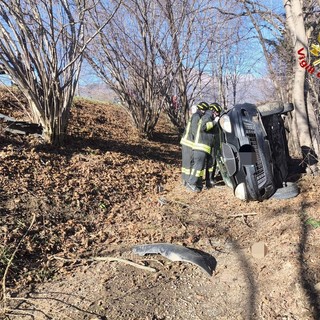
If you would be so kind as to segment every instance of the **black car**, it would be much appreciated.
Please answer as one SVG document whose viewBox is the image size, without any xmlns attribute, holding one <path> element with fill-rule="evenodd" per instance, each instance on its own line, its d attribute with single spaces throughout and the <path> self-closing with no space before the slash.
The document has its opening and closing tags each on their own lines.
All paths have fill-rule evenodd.
<svg viewBox="0 0 320 320">
<path fill-rule="evenodd" d="M 287 163 L 289 156 L 284 124 L 283 115 L 293 110 L 293 104 L 282 104 L 278 102 L 274 102 L 258 106 L 248 103 L 237 105 L 225 112 L 221 117 L 219 121 L 220 132 L 219 133 L 219 145 L 217 149 L 217 162 L 220 173 L 225 183 L 234 190 L 235 196 L 243 200 L 256 200 L 261 201 L 280 194 L 280 198 L 290 197 L 297 194 L 296 187 L 287 185 L 288 168 Z"/>
</svg>

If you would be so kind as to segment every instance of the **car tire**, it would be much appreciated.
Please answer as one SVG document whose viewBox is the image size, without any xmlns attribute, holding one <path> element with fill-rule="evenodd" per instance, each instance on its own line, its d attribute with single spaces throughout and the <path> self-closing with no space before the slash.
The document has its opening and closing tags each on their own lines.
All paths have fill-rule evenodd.
<svg viewBox="0 0 320 320">
<path fill-rule="evenodd" d="M 283 112 L 281 113 L 285 113 L 290 112 L 294 110 L 294 106 L 293 103 L 284 103 L 283 108 Z"/>
<path fill-rule="evenodd" d="M 262 116 L 270 116 L 270 115 L 283 113 L 284 109 L 283 103 L 279 102 L 269 102 L 271 103 L 266 103 L 257 107 L 257 108 Z"/>
<path fill-rule="evenodd" d="M 289 199 L 295 197 L 300 193 L 299 188 L 297 184 L 293 182 L 286 182 L 284 186 L 282 188 L 278 188 L 274 194 L 273 194 L 272 198 L 277 199 Z"/>
</svg>

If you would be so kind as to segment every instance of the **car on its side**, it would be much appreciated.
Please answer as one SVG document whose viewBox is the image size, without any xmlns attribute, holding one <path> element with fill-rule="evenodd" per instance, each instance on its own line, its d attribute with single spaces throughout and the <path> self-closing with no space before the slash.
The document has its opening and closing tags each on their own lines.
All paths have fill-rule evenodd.
<svg viewBox="0 0 320 320">
<path fill-rule="evenodd" d="M 230 109 L 223 113 L 219 121 L 219 145 L 217 149 L 217 164 L 221 175 L 226 185 L 232 188 L 236 197 L 240 199 L 248 201 L 253 200 L 261 201 L 269 198 L 273 196 L 281 198 L 291 197 L 298 193 L 296 186 L 292 186 L 287 183 L 289 154 L 283 118 L 284 115 L 293 110 L 293 105 L 289 103 L 285 104 L 277 102 L 273 102 L 258 106 L 248 103 L 236 105 Z"/>
</svg>

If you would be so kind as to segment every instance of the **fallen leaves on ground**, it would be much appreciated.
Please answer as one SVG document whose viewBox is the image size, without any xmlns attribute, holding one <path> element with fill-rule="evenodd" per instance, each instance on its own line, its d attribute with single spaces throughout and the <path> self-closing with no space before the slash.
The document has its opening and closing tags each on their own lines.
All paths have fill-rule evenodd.
<svg viewBox="0 0 320 320">
<path fill-rule="evenodd" d="M 157 206 L 156 195 L 160 187 L 166 184 L 168 179 L 177 169 L 172 165 L 179 163 L 178 136 L 172 128 L 170 141 L 158 142 L 139 139 L 126 112 L 121 107 L 108 104 L 98 104 L 79 99 L 73 106 L 66 146 L 59 148 L 45 145 L 37 138 L 30 136 L 19 136 L 2 133 L 0 144 L 0 195 L 1 233 L 0 270 L 4 270 L 10 256 L 22 237 L 30 222 L 32 213 L 36 215 L 36 222 L 20 246 L 16 255 L 7 280 L 7 285 L 22 286 L 31 281 L 39 281 L 52 276 L 56 270 L 55 261 L 50 260 L 50 256 L 57 254 L 62 256 L 89 255 L 99 250 L 102 244 L 121 240 L 114 227 L 121 213 L 121 221 L 126 220 L 127 228 L 134 228 L 129 216 L 150 201 L 150 205 Z M 13 107 L 15 102 L 8 103 L 4 98 L 0 108 L 0 112 L 18 118 L 24 117 L 21 109 Z M 162 120 L 162 128 L 154 135 L 160 139 L 169 130 L 163 126 L 166 122 Z M 5 99 L 11 99 L 8 94 Z"/>
</svg>

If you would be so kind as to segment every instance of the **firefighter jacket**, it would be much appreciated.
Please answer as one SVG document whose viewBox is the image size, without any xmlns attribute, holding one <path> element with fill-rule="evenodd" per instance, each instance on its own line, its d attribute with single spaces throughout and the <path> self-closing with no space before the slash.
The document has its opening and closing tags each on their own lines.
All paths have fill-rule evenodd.
<svg viewBox="0 0 320 320">
<path fill-rule="evenodd" d="M 180 144 L 193 148 L 193 146 L 194 140 L 198 125 L 198 123 L 202 115 L 200 110 L 199 112 L 199 110 L 193 114 L 188 122 L 181 139 Z"/>
<path fill-rule="evenodd" d="M 217 124 L 215 120 L 212 117 L 212 112 L 210 111 L 206 111 L 206 112 L 200 120 L 199 120 L 196 133 L 195 136 L 193 147 L 194 150 L 203 151 L 209 154 L 210 154 L 214 143 L 214 136 L 216 132 L 216 128 Z"/>
</svg>

